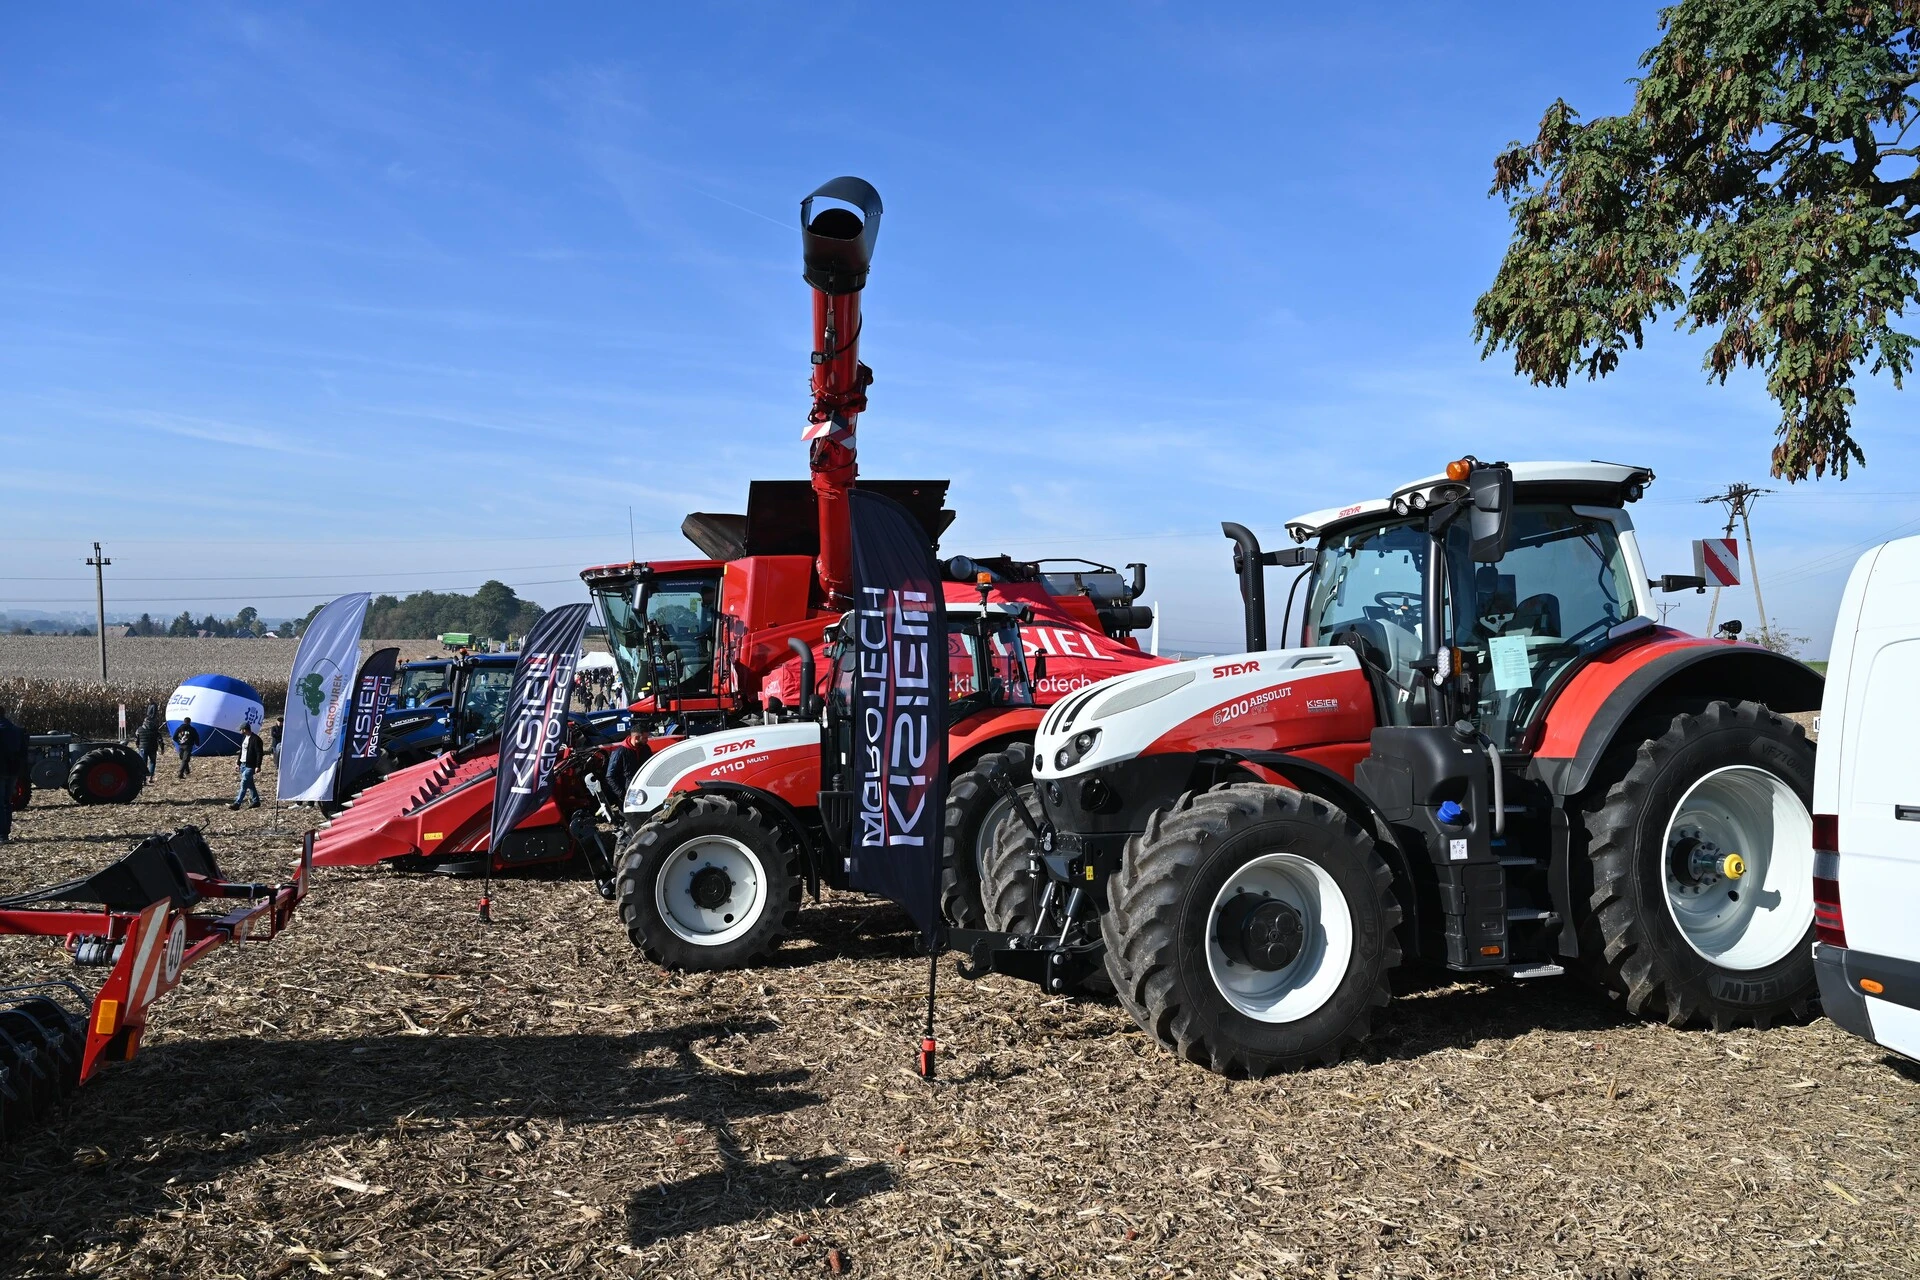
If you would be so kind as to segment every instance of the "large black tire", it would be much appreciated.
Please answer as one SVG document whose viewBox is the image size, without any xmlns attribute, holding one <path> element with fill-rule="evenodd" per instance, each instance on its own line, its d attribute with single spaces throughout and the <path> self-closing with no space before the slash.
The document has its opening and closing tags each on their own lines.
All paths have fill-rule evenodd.
<svg viewBox="0 0 1920 1280">
<path fill-rule="evenodd" d="M 138 795 L 146 782 L 146 764 L 136 751 L 121 745 L 111 744 L 91 749 L 80 756 L 69 771 L 67 782 L 68 793 L 79 804 L 131 803 Z"/>
<path fill-rule="evenodd" d="M 746 968 L 767 960 L 796 923 L 802 890 L 800 845 L 791 833 L 741 795 L 716 793 L 698 795 L 624 836 L 617 851 L 616 901 L 631 941 L 652 961 L 673 969 L 702 971 Z M 721 868 L 730 859 L 734 870 L 757 862 L 757 870 L 734 878 Z M 737 907 L 752 918 L 735 920 L 728 907 Z M 726 892 L 725 898 L 696 899 L 696 889 L 711 896 Z M 668 919 L 677 900 L 684 916 Z M 669 911 L 663 915 L 661 899 L 669 901 Z"/>
<path fill-rule="evenodd" d="M 23 775 L 12 778 L 12 809 L 17 812 L 26 808 L 30 805 L 33 793 L 33 784 L 30 776 Z"/>
<path fill-rule="evenodd" d="M 1030 872 L 1037 841 L 1029 828 L 1015 816 L 999 827 L 984 854 L 981 886 L 986 929 L 1029 936 L 1039 921 L 1045 881 Z M 1090 973 L 1079 983 L 1079 991 L 1099 995 L 1114 994 L 1116 984 L 1109 970 L 1113 962 L 1110 951 L 1104 960 L 1107 967 Z M 1063 924 L 1065 886 L 1060 887 L 1048 912 L 1043 933 L 1057 935 Z M 1104 904 L 1093 904 L 1097 911 Z"/>
<path fill-rule="evenodd" d="M 1342 810 L 1316 797 L 1278 786 L 1241 784 L 1181 796 L 1173 806 L 1152 815 L 1144 832 L 1129 842 L 1120 871 L 1109 885 L 1113 907 L 1104 922 L 1122 1001 L 1143 1028 L 1184 1058 L 1224 1075 L 1253 1077 L 1319 1064 L 1333 1064 L 1369 1035 L 1372 1010 L 1389 1002 L 1388 976 L 1401 957 L 1394 931 L 1402 916 L 1389 871 L 1370 836 Z M 1230 1002 L 1210 973 L 1208 958 L 1214 900 L 1254 859 L 1287 853 L 1314 865 L 1338 891 L 1351 919 L 1351 950 L 1331 992 L 1315 1007 L 1291 1021 L 1266 1021 L 1250 1016 Z"/>
<path fill-rule="evenodd" d="M 1810 812 L 1815 750 L 1800 727 L 1754 702 L 1713 702 L 1698 710 L 1681 710 L 1635 721 L 1603 763 L 1601 774 L 1581 800 L 1592 885 L 1578 928 L 1583 971 L 1632 1013 L 1681 1026 L 1704 1019 L 1719 1031 L 1746 1024 L 1764 1028 L 1783 1018 L 1805 1019 L 1818 990 L 1811 954 L 1813 926 L 1774 963 L 1755 969 L 1732 969 L 1713 962 L 1689 944 L 1667 903 L 1667 828 L 1688 789 L 1707 774 L 1733 765 L 1762 769 L 1790 787 Z"/>
<path fill-rule="evenodd" d="M 1024 742 L 1010 744 L 1005 751 L 981 756 L 973 766 L 951 778 L 944 818 L 941 897 L 942 915 L 952 927 L 971 929 L 987 928 L 982 885 L 986 860 L 995 830 L 1006 819 L 1017 823 L 1009 802 L 988 783 L 989 770 L 999 769 L 1014 785 L 1032 813 L 1035 805 L 1031 772 L 1032 745 Z"/>
</svg>

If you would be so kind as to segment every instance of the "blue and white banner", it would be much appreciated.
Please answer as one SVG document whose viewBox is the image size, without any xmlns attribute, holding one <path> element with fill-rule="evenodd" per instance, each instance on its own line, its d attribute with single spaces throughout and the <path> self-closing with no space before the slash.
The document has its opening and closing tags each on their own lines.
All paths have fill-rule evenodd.
<svg viewBox="0 0 1920 1280">
<path fill-rule="evenodd" d="M 304 632 L 290 675 L 278 781 L 278 798 L 283 801 L 324 801 L 332 798 L 334 777 L 345 741 L 350 715 L 355 673 L 359 664 L 359 642 L 370 597 L 369 593 L 355 593 L 336 598 L 317 613 Z"/>
</svg>

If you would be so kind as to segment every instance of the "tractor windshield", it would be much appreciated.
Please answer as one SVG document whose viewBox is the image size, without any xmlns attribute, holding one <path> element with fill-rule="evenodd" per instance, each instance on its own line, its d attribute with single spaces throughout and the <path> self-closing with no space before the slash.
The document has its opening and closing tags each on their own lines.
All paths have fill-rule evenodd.
<svg viewBox="0 0 1920 1280">
<path fill-rule="evenodd" d="M 470 669 L 465 673 L 460 714 L 460 737 L 464 740 L 481 740 L 496 733 L 502 724 L 514 677 L 514 665 L 491 664 Z"/>
<path fill-rule="evenodd" d="M 409 665 L 403 669 L 391 695 L 395 709 L 413 709 L 429 704 L 430 700 L 447 692 L 451 666 L 443 661 L 430 665 Z"/>
<path fill-rule="evenodd" d="M 1010 615 L 995 613 L 968 614 L 956 611 L 949 614 L 948 643 L 951 699 L 955 702 L 975 698 L 985 705 L 1001 707 L 1034 705 L 1018 620 Z"/>
<path fill-rule="evenodd" d="M 1456 588 L 1450 591 L 1453 644 L 1461 653 L 1464 669 L 1474 676 L 1479 727 L 1503 750 L 1518 746 L 1531 716 L 1555 678 L 1585 654 L 1607 642 L 1611 628 L 1637 615 L 1638 605 L 1632 576 L 1615 523 L 1601 516 L 1583 514 L 1566 504 L 1522 503 L 1513 508 L 1507 554 L 1496 564 L 1474 565 L 1469 558 L 1467 531 L 1459 525 L 1449 531 L 1447 554 L 1449 574 Z"/>
<path fill-rule="evenodd" d="M 644 580 L 636 586 L 594 589 L 607 626 L 609 646 L 626 688 L 636 697 L 666 698 L 704 695 L 711 691 L 710 676 L 715 648 L 719 575 L 683 576 Z"/>
<path fill-rule="evenodd" d="M 1305 642 L 1311 646 L 1346 644 L 1357 650 L 1384 702 L 1391 723 L 1409 724 L 1416 673 L 1411 664 L 1420 657 L 1423 634 L 1423 580 L 1430 539 L 1414 519 L 1394 519 L 1356 527 L 1327 537 L 1319 548 L 1307 607 Z"/>
</svg>

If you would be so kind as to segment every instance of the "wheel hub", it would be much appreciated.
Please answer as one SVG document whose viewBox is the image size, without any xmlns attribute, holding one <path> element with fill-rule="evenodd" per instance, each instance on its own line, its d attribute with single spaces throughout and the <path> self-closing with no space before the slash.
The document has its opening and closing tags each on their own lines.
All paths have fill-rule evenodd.
<svg viewBox="0 0 1920 1280">
<path fill-rule="evenodd" d="M 1242 891 L 1228 901 L 1219 913 L 1218 942 L 1229 963 L 1265 972 L 1279 972 L 1299 957 L 1305 941 L 1304 923 L 1299 912 L 1286 902 L 1267 896 Z"/>
<path fill-rule="evenodd" d="M 689 892 L 694 902 L 704 910 L 714 910 L 725 904 L 733 895 L 733 881 L 726 871 L 716 866 L 706 865 L 695 871 L 691 879 Z"/>
</svg>

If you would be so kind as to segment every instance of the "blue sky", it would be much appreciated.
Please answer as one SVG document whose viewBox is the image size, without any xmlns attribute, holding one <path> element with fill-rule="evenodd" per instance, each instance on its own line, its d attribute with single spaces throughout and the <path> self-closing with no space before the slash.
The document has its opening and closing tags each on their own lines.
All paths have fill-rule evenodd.
<svg viewBox="0 0 1920 1280">
<path fill-rule="evenodd" d="M 1623 108 L 1636 56 L 1655 39 L 1654 6 L 1411 5 L 1335 15 L 1282 6 L 389 6 L 6 7 L 0 26 L 0 611 L 88 607 L 87 543 L 108 544 L 111 609 L 293 612 L 344 589 L 469 588 L 497 576 L 548 606 L 580 595 L 577 567 L 627 556 L 629 504 L 641 555 L 684 554 L 677 527 L 686 510 L 739 510 L 748 478 L 802 476 L 809 320 L 795 232 L 798 198 L 840 172 L 868 177 L 887 200 L 863 349 L 877 376 L 860 449 L 866 475 L 953 478 L 952 550 L 1148 561 L 1169 644 L 1237 649 L 1238 607 L 1217 522 L 1234 518 L 1276 538 L 1286 516 L 1385 490 L 1457 456 L 1609 458 L 1651 464 L 1661 478 L 1637 513 L 1653 571 L 1689 572 L 1688 539 L 1715 532 L 1715 510 L 1688 501 L 1738 478 L 1763 483 L 1776 415 L 1756 378 L 1712 388 L 1698 368 L 1703 339 L 1664 331 L 1604 384 L 1531 388 L 1472 344 L 1470 311 L 1506 244 L 1505 213 L 1486 196 L 1492 155 L 1561 94 L 1590 115 Z M 1882 383 L 1862 388 L 1863 473 L 1761 500 L 1759 564 L 1774 617 L 1823 646 L 1846 570 L 1862 544 L 1920 527 L 1912 403 Z M 1705 603 L 1687 595 L 1673 620 L 1700 627 Z M 1720 615 L 1755 616 L 1745 590 Z"/>
</svg>

